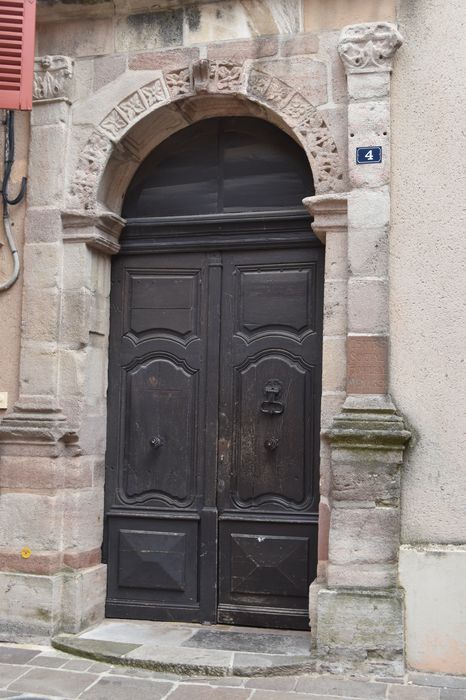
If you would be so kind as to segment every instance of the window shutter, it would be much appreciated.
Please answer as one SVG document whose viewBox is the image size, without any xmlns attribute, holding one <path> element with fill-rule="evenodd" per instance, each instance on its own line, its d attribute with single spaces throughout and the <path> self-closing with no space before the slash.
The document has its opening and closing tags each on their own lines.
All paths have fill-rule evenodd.
<svg viewBox="0 0 466 700">
<path fill-rule="evenodd" d="M 34 64 L 35 6 L 35 0 L 0 0 L 0 108 L 15 110 L 32 110 L 32 91 Z"/>
</svg>

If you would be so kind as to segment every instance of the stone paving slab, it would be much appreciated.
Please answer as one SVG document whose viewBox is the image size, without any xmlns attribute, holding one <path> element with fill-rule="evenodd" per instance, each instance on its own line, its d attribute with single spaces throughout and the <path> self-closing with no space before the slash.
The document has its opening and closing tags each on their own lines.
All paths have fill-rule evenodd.
<svg viewBox="0 0 466 700">
<path fill-rule="evenodd" d="M 407 686 L 400 687 L 398 686 L 390 686 L 387 695 L 387 700 L 439 700 L 440 689 L 434 688 Z"/>
<path fill-rule="evenodd" d="M 440 689 L 440 700 L 466 700 L 466 690 L 448 688 L 446 689 Z"/>
<path fill-rule="evenodd" d="M 5 664 L 1 663 L 0 666 L 0 687 L 5 686 L 12 682 L 18 678 L 26 672 L 25 667 L 21 665 L 17 665 Z"/>
<path fill-rule="evenodd" d="M 97 680 L 96 676 L 92 674 L 80 673 L 55 669 L 33 668 L 8 686 L 8 690 L 13 690 L 19 693 L 24 693 L 46 695 L 51 695 L 55 697 L 68 698 L 72 699 L 76 698 L 86 689 Z"/>
<path fill-rule="evenodd" d="M 204 685 L 184 684 L 178 686 L 170 695 L 170 700 L 249 700 L 254 691 L 247 689 L 222 687 L 220 688 L 211 687 Z M 294 700 L 298 700 L 295 696 Z"/>
<path fill-rule="evenodd" d="M 154 680 L 130 679 L 119 677 L 104 677 L 100 679 L 80 696 L 84 700 L 102 700 L 106 698 L 113 700 L 128 700 L 128 695 L 139 700 L 162 700 L 173 688 L 173 684 L 167 682 Z"/>
<path fill-rule="evenodd" d="M 324 678 L 309 677 L 299 679 L 295 688 L 296 692 L 304 693 L 323 694 L 333 695 L 337 697 L 341 697 L 348 696 L 360 699 L 376 700 L 385 698 L 386 692 L 386 685 L 383 683 L 371 683 L 354 680 L 341 680 L 337 678 Z"/>
<path fill-rule="evenodd" d="M 182 643 L 182 647 L 200 647 L 210 649 L 230 650 L 231 651 L 287 655 L 289 656 L 310 654 L 310 638 L 307 634 L 304 638 L 279 633 L 273 634 L 247 633 L 239 631 L 234 632 L 202 629 L 194 632 L 190 638 Z"/>
<path fill-rule="evenodd" d="M 252 695 L 252 700 L 271 700 L 272 697 L 281 700 L 341 700 L 341 697 L 326 695 L 320 695 L 298 694 L 290 692 L 281 692 L 280 694 L 274 693 L 272 694 L 270 691 L 258 690 Z"/>
<path fill-rule="evenodd" d="M 434 674 L 415 672 L 408 672 L 408 680 L 417 685 L 423 685 L 447 688 L 466 689 L 466 676 L 457 676 Z"/>
<path fill-rule="evenodd" d="M 38 650 L 30 649 L 19 647 L 0 646 L 0 663 L 23 664 L 28 662 L 40 653 Z"/>
<path fill-rule="evenodd" d="M 280 691 L 289 691 L 294 690 L 297 682 L 296 678 L 291 676 L 289 677 L 258 677 L 252 678 L 245 683 L 245 687 L 257 689 Z"/>
<path fill-rule="evenodd" d="M 138 645 L 147 644 L 158 644 L 164 646 L 175 646 L 184 642 L 190 638 L 197 630 L 192 626 L 175 623 L 170 627 L 168 623 L 156 623 L 144 621 L 106 621 L 88 631 L 79 635 L 79 639 L 85 639 L 127 643 Z"/>
</svg>

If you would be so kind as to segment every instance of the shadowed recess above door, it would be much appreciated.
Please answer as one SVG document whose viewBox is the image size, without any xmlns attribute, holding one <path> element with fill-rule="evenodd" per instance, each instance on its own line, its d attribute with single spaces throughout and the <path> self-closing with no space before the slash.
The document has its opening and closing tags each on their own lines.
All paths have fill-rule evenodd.
<svg viewBox="0 0 466 700">
<path fill-rule="evenodd" d="M 304 152 L 294 140 L 274 125 L 257 118 L 236 117 L 207 119 L 183 129 L 166 140 L 151 153 L 137 171 L 128 190 L 123 207 L 123 216 L 128 219 L 191 215 L 201 215 L 255 211 L 272 211 L 284 208 L 294 209 L 302 206 L 302 199 L 314 193 L 312 173 Z"/>
</svg>

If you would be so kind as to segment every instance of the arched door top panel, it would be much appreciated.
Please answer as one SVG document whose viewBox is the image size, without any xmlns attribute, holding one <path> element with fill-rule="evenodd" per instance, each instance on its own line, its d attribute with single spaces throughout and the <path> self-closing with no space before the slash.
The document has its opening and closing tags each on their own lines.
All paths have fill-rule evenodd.
<svg viewBox="0 0 466 700">
<path fill-rule="evenodd" d="M 293 139 L 272 124 L 257 118 L 236 117 L 207 119 L 190 126 L 168 138 L 149 155 L 137 171 L 127 192 L 123 207 L 123 216 L 128 219 L 191 215 L 226 214 L 251 211 L 272 211 L 301 207 L 303 198 L 314 193 L 313 177 L 305 153 Z"/>
</svg>

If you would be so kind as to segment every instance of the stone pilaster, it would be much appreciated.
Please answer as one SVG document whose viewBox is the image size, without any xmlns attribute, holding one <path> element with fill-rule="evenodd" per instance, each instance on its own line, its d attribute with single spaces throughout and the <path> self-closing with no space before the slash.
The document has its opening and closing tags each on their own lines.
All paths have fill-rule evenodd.
<svg viewBox="0 0 466 700">
<path fill-rule="evenodd" d="M 2 507 L 0 511 L 0 625 L 4 640 L 50 636 L 61 630 L 77 631 L 103 617 L 106 581 L 105 568 L 101 563 L 102 519 L 103 507 L 105 396 L 110 278 L 110 253 L 117 251 L 122 220 L 112 215 L 77 216 L 64 210 L 66 187 L 65 166 L 71 123 L 72 61 L 63 55 L 36 59 L 29 170 L 30 174 L 25 236 L 23 314 L 21 342 L 20 397 L 12 412 L 0 424 Z M 100 424 L 103 428 L 93 431 L 90 426 Z"/>
<path fill-rule="evenodd" d="M 60 213 L 65 195 L 65 165 L 70 123 L 70 97 L 73 79 L 73 64 L 70 58 L 63 56 L 44 56 L 35 60 L 28 187 L 28 207 L 25 226 L 23 316 L 21 339 L 20 393 L 13 415 L 7 416 L 2 427 L 25 425 L 24 429 L 33 434 L 48 432 L 51 439 L 62 437 L 65 431 L 63 414 L 58 403 L 58 352 L 63 262 Z"/>
<path fill-rule="evenodd" d="M 348 172 L 349 176 L 347 246 L 343 259 L 347 265 L 346 336 L 346 400 L 329 425 L 323 420 L 324 440 L 330 448 L 330 470 L 327 500 L 329 508 L 328 559 L 325 575 L 318 583 L 311 599 L 314 642 L 320 655 L 341 655 L 361 661 L 372 659 L 400 660 L 403 650 L 403 608 L 402 593 L 397 586 L 400 521 L 400 472 L 405 444 L 410 436 L 389 395 L 387 360 L 389 333 L 388 290 L 388 249 L 390 198 L 390 73 L 395 52 L 401 44 L 401 38 L 395 27 L 385 22 L 346 27 L 342 32 L 339 50 L 348 78 Z M 357 163 L 356 150 L 359 146 L 368 149 L 381 147 L 382 162 Z M 310 203 L 315 216 L 314 229 L 319 229 L 319 203 Z"/>
<path fill-rule="evenodd" d="M 347 261 L 347 194 L 330 194 L 308 197 L 302 201 L 313 218 L 312 229 L 319 239 L 326 247 L 325 258 L 324 308 L 323 331 L 323 365 L 321 411 L 321 430 L 329 429 L 334 416 L 340 409 L 346 397 L 346 356 L 348 268 Z M 326 579 L 328 556 L 328 546 L 330 515 L 330 506 L 331 470 L 329 445 L 327 441 L 322 441 L 320 455 L 320 492 L 318 558 L 318 575 L 312 591 L 312 596 L 318 584 Z"/>
<path fill-rule="evenodd" d="M 390 205 L 390 75 L 394 55 L 403 40 L 395 27 L 387 23 L 347 26 L 342 32 L 339 45 L 339 52 L 346 70 L 349 102 L 348 107 L 348 172 L 351 189 L 348 199 L 348 254 L 349 276 L 348 287 L 347 390 L 349 394 L 386 394 L 388 389 L 387 357 L 389 328 L 388 301 L 388 244 Z M 357 162 L 357 148 L 381 147 L 381 163 L 373 162 L 369 159 L 362 164 Z"/>
</svg>

